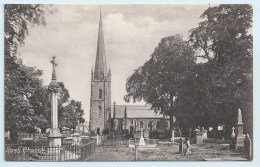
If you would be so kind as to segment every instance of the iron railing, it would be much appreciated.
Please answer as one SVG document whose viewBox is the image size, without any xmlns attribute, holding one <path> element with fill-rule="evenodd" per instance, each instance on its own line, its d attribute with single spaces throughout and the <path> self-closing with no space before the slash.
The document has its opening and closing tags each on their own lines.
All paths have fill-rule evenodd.
<svg viewBox="0 0 260 167">
<path fill-rule="evenodd" d="M 6 144 L 5 147 L 5 157 L 6 161 L 82 161 L 86 160 L 92 155 L 95 153 L 95 141 L 89 141 L 88 143 L 84 143 L 71 141 L 63 141 L 61 146 L 48 146 L 47 143 L 41 142 L 22 143 L 16 144 Z"/>
</svg>

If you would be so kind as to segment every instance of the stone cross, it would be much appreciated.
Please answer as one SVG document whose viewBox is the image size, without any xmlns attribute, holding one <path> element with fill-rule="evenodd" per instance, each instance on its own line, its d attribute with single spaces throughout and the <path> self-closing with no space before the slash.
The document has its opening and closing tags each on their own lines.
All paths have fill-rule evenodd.
<svg viewBox="0 0 260 167">
<path fill-rule="evenodd" d="M 49 85 L 49 89 L 51 92 L 51 124 L 52 126 L 49 137 L 49 144 L 50 146 L 54 146 L 61 145 L 61 136 L 60 131 L 58 125 L 58 96 L 57 94 L 59 89 L 59 85 L 57 81 L 56 82 L 56 77 L 55 66 L 57 66 L 57 64 L 55 61 L 55 56 L 53 56 L 51 61 L 49 61 L 53 64 L 52 79 L 51 83 Z"/>
<path fill-rule="evenodd" d="M 52 80 L 56 80 L 56 75 L 55 66 L 57 66 L 58 65 L 55 60 L 55 56 L 53 56 L 51 61 L 50 61 L 53 65 L 52 78 Z"/>
</svg>

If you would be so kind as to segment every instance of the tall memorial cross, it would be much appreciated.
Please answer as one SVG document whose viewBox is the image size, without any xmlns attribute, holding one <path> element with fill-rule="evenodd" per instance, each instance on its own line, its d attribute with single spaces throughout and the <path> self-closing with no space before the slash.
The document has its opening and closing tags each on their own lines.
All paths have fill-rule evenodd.
<svg viewBox="0 0 260 167">
<path fill-rule="evenodd" d="M 51 61 L 50 61 L 53 66 L 52 79 L 52 80 L 56 80 L 56 75 L 55 66 L 59 66 L 58 65 L 55 60 L 55 56 L 53 56 Z"/>
<path fill-rule="evenodd" d="M 55 56 L 53 56 L 51 61 L 50 61 L 53 67 L 52 68 L 52 78 L 51 83 L 50 83 L 48 88 L 51 93 L 51 127 L 52 125 L 49 137 L 49 143 L 50 147 L 52 145 L 54 146 L 61 145 L 61 136 L 60 131 L 58 125 L 58 98 L 57 98 L 60 87 L 57 81 L 56 82 L 57 77 L 56 75 L 55 66 L 57 66 L 57 64 L 55 60 Z"/>
</svg>

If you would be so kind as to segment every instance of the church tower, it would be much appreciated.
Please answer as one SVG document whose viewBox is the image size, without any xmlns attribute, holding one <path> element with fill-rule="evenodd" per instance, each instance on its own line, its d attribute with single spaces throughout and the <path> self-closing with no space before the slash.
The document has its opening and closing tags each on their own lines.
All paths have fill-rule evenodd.
<svg viewBox="0 0 260 167">
<path fill-rule="evenodd" d="M 97 48 L 96 55 L 95 66 L 94 71 L 92 67 L 91 76 L 91 87 L 90 108 L 90 130 L 92 130 L 98 133 L 101 133 L 104 128 L 110 128 L 109 125 L 109 121 L 107 121 L 111 119 L 111 72 L 110 68 L 107 72 L 107 66 L 105 50 L 102 21 L 102 13 L 100 9 L 100 11 L 99 29 L 98 34 Z"/>
</svg>

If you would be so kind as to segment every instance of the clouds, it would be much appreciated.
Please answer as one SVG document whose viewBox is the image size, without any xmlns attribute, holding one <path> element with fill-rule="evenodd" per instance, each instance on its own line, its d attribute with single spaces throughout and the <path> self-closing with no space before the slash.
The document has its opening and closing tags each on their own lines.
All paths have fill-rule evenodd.
<svg viewBox="0 0 260 167">
<path fill-rule="evenodd" d="M 42 77 L 45 85 L 49 84 L 51 77 L 51 67 L 50 60 L 52 56 L 56 56 L 58 64 L 57 72 L 58 80 L 63 82 L 69 91 L 72 98 L 82 102 L 86 117 L 88 118 L 90 95 L 90 73 L 95 61 L 97 40 L 99 15 L 99 6 L 95 5 L 55 5 L 57 12 L 46 15 L 47 27 L 33 27 L 29 29 L 30 35 L 25 41 L 25 46 L 20 49 L 21 56 L 25 64 L 29 66 L 34 66 L 44 71 L 44 73 Z M 196 27 L 199 21 L 199 17 L 208 5 L 189 5 L 191 6 L 175 5 L 103 5 L 102 8 L 106 53 L 108 64 L 112 71 L 112 102 L 115 101 L 119 104 L 124 104 L 123 97 L 125 93 L 125 87 L 126 79 L 132 74 L 133 70 L 139 67 L 145 62 L 158 44 L 161 38 L 172 35 L 179 34 L 183 34 L 184 38 L 188 38 L 188 32 L 191 28 Z"/>
</svg>

